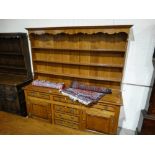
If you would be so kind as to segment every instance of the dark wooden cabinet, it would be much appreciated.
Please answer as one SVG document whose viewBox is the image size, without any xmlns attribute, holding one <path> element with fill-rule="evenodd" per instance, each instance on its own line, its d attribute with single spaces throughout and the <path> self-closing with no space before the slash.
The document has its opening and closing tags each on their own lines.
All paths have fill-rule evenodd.
<svg viewBox="0 0 155 155">
<path fill-rule="evenodd" d="M 141 111 L 140 117 L 137 129 L 137 134 L 146 135 L 153 135 L 151 134 L 155 135 L 155 97 L 154 99 L 155 95 L 155 83 L 153 86 L 149 104 L 149 106 L 148 110 L 145 110 L 145 109 Z"/>
<path fill-rule="evenodd" d="M 152 89 L 152 91 L 150 100 L 150 104 L 148 110 L 148 114 L 153 115 L 155 115 L 155 82 Z"/>
<path fill-rule="evenodd" d="M 23 86 L 25 86 L 32 81 L 32 76 L 29 52 L 27 34 L 25 33 L 0 33 L 0 110 L 1 110 L 18 114 L 25 116 L 27 115 L 25 100 L 24 92 L 22 89 Z"/>
<path fill-rule="evenodd" d="M 148 93 L 149 106 L 147 111 L 147 109 L 142 110 L 141 112 L 139 121 L 137 129 L 137 134 L 146 135 L 155 135 L 155 77 L 154 79 L 155 75 L 155 52 L 154 50 L 153 63 L 154 69 L 154 73 L 152 77 L 152 82 L 150 83 L 153 83 L 153 87 L 151 89 L 150 87 L 151 95 L 151 97 Z"/>
<path fill-rule="evenodd" d="M 144 135 L 155 135 L 155 115 L 148 114 L 146 110 L 142 110 L 140 116 L 140 118 L 137 130 L 137 134 Z"/>
</svg>

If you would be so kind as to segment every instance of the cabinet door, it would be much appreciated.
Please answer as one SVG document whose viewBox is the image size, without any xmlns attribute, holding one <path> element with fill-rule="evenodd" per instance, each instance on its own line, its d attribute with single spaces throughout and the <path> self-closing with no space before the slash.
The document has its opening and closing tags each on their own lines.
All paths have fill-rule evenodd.
<svg viewBox="0 0 155 155">
<path fill-rule="evenodd" d="M 18 99 L 18 93 L 16 87 L 12 86 L 9 86 L 5 85 L 4 90 L 4 97 L 5 97 L 4 101 L 6 101 L 2 104 L 2 108 L 5 112 L 6 111 L 14 113 L 20 113 L 20 107 Z"/>
<path fill-rule="evenodd" d="M 113 117 L 111 112 L 111 114 L 108 112 L 103 113 L 103 111 L 99 111 L 100 110 L 96 111 L 92 111 L 86 112 L 86 129 L 95 131 L 105 133 L 111 133 L 111 129 L 113 122 Z"/>
<path fill-rule="evenodd" d="M 51 105 L 50 103 L 43 100 L 39 99 L 28 98 L 27 106 L 28 110 L 28 115 L 31 117 L 35 117 L 51 121 L 52 118 L 50 117 L 52 117 L 51 112 L 52 114 L 51 109 Z"/>
</svg>

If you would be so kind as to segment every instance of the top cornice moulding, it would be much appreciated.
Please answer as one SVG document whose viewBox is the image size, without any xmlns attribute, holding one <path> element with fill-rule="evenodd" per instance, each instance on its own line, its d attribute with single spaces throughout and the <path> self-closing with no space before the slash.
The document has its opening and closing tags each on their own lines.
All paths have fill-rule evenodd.
<svg viewBox="0 0 155 155">
<path fill-rule="evenodd" d="M 55 35 L 63 33 L 70 34 L 79 34 L 77 33 L 90 34 L 103 33 L 112 34 L 119 33 L 123 32 L 128 34 L 129 33 L 129 29 L 133 26 L 131 25 L 110 25 L 108 26 L 81 26 L 65 27 L 50 27 L 34 28 L 26 28 L 27 31 L 28 29 L 29 34 L 37 34 L 39 35 L 47 33 L 47 34 L 51 34 Z"/>
</svg>

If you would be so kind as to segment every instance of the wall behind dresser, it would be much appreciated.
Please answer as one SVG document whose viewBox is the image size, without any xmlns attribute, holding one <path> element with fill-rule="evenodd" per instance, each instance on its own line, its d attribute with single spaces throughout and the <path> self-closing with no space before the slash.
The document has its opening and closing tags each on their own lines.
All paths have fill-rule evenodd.
<svg viewBox="0 0 155 155">
<path fill-rule="evenodd" d="M 24 28 L 31 27 L 43 27 L 66 26 L 99 25 L 118 25 L 125 24 L 134 25 L 131 31 L 130 38 L 130 42 L 127 53 L 126 58 L 122 88 L 124 105 L 121 110 L 119 122 L 119 126 L 128 129 L 135 130 L 137 126 L 141 109 L 145 107 L 149 90 L 149 86 L 151 85 L 151 78 L 153 73 L 153 69 L 152 60 L 153 50 L 155 46 L 155 20 L 121 20 L 117 19 L 103 20 L 85 20 L 81 19 L 75 20 L 77 19 L 64 20 L 66 19 L 60 20 L 29 20 L 23 19 L 25 20 L 0 20 L 0 32 L 27 32 Z"/>
</svg>

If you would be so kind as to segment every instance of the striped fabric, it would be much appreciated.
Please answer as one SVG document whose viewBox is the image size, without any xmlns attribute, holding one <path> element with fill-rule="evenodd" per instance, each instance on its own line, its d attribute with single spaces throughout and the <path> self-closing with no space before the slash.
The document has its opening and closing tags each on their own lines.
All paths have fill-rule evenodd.
<svg viewBox="0 0 155 155">
<path fill-rule="evenodd" d="M 105 93 L 108 94 L 112 93 L 111 89 L 107 88 L 100 87 L 94 86 L 90 86 L 83 84 L 80 83 L 76 81 L 73 81 L 71 85 L 71 88 L 79 89 L 93 91 L 101 93 Z"/>
<path fill-rule="evenodd" d="M 34 80 L 32 83 L 32 85 L 37 86 L 39 86 L 51 88 L 59 89 L 59 90 L 64 88 L 64 84 L 62 83 L 55 83 L 47 81 L 41 80 Z"/>
<path fill-rule="evenodd" d="M 69 97 L 75 101 L 79 101 L 81 103 L 85 105 L 90 105 L 90 104 L 98 102 L 99 98 L 100 100 L 104 95 L 112 93 L 111 89 L 98 87 L 94 86 L 89 86 L 82 84 L 81 84 L 77 82 L 73 82 L 71 86 L 71 88 L 63 89 L 60 91 L 63 95 L 65 95 Z"/>
</svg>

